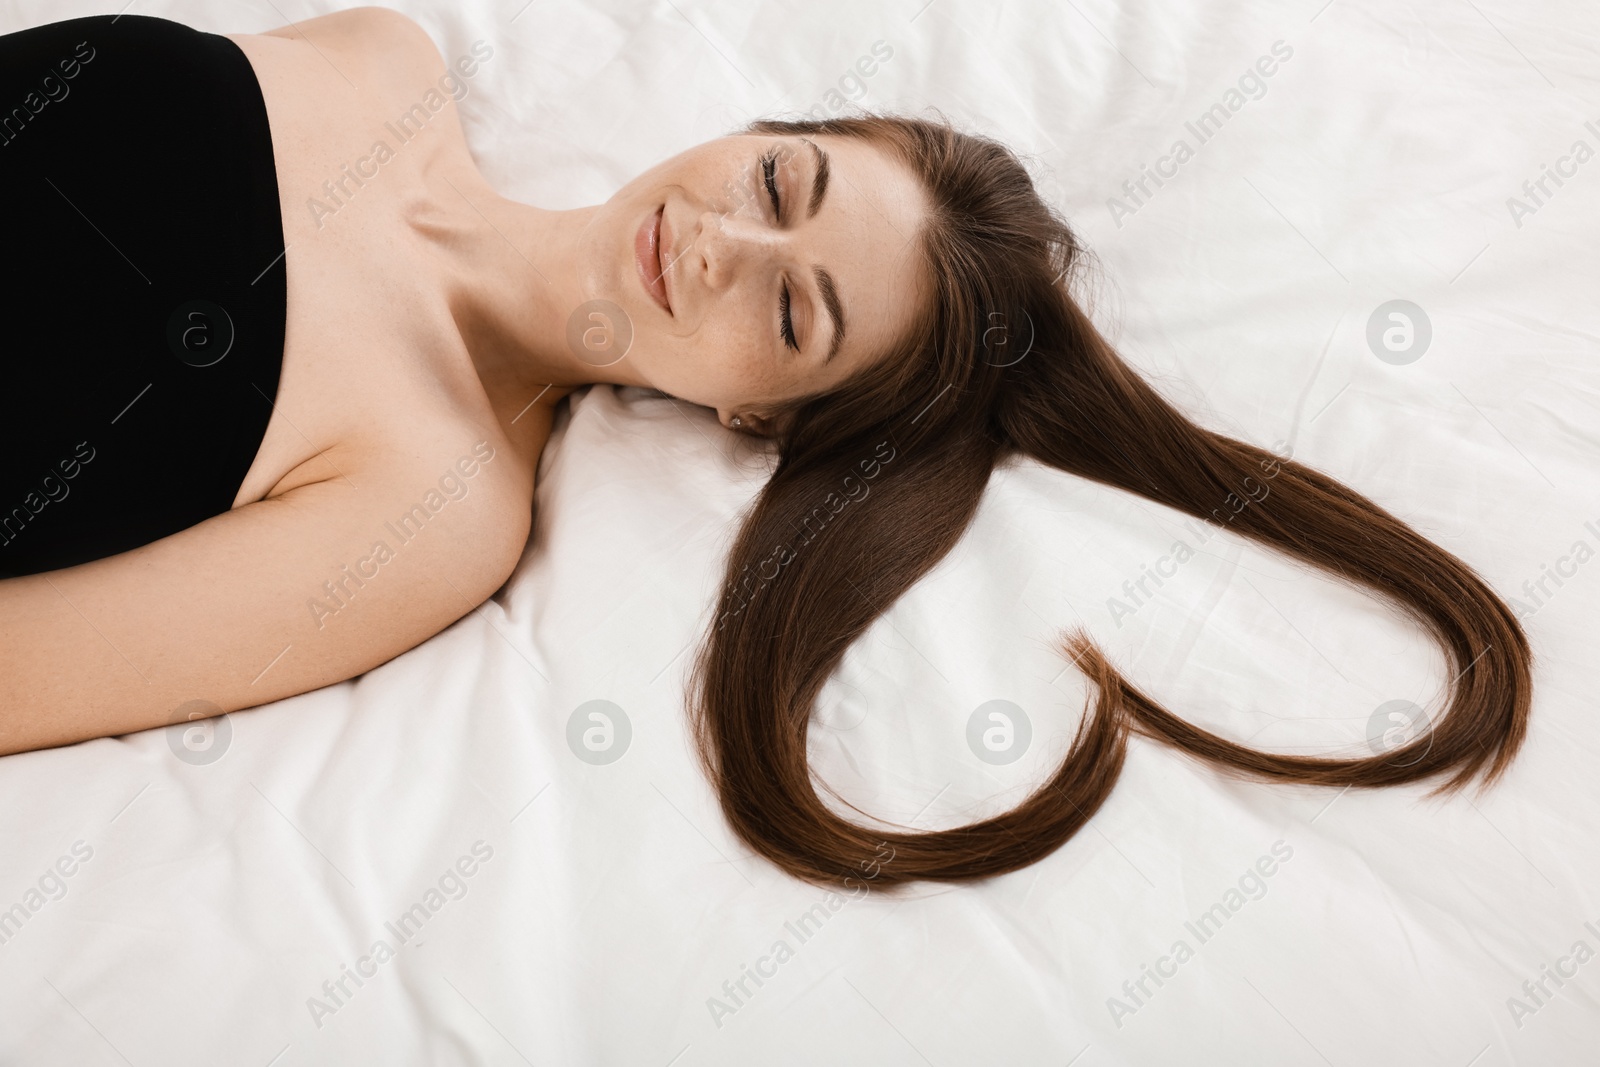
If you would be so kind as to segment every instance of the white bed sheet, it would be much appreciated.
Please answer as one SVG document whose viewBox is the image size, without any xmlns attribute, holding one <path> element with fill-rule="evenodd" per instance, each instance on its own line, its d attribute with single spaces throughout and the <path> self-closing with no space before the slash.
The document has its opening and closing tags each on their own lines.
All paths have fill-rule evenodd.
<svg viewBox="0 0 1600 1067">
<path fill-rule="evenodd" d="M 1582 3 L 1166 2 L 624 3 L 471 0 L 455 5 L 396 4 L 428 28 L 448 59 L 482 39 L 495 49 L 461 107 L 475 154 L 502 192 L 553 208 L 595 202 L 651 163 L 758 115 L 831 106 L 859 86 L 862 106 L 915 110 L 929 105 L 1017 147 L 1102 261 L 1094 314 L 1130 361 L 1206 425 L 1288 451 L 1384 503 L 1516 597 L 1564 557 L 1571 576 L 1524 619 L 1538 658 L 1532 732 L 1506 781 L 1487 795 L 1428 802 L 1424 786 L 1355 793 L 1241 784 L 1136 741 L 1120 786 L 1086 831 L 1040 864 L 981 885 L 848 900 L 798 937 L 791 927 L 825 894 L 784 877 L 732 838 L 690 753 L 681 698 L 692 645 L 703 635 L 729 537 L 766 468 L 706 413 L 642 391 L 598 386 L 574 395 L 543 460 L 536 529 L 516 574 L 491 601 L 432 640 L 358 679 L 227 718 L 222 758 L 184 763 L 164 730 L 0 759 L 0 908 L 40 903 L 0 948 L 0 1062 L 8 1064 L 991 1064 L 1438 1064 L 1462 1067 L 1595 1063 L 1600 1026 L 1600 726 L 1594 718 L 1600 563 L 1570 559 L 1576 541 L 1600 549 L 1600 160 L 1560 162 L 1578 139 L 1600 149 L 1600 12 Z M 1387 606 L 1221 533 L 1200 546 L 1180 514 L 1027 462 L 997 472 L 968 538 L 852 650 L 818 710 L 814 764 L 848 798 L 885 818 L 948 826 L 1013 803 L 1059 758 L 1088 690 L 1050 647 L 1056 629 L 1080 620 L 1130 678 L 1193 720 L 1266 747 L 1361 752 L 1370 715 L 1389 699 L 1436 707 L 1446 677 L 1440 652 Z M 262 30 L 337 8 L 321 0 L 139 2 L 133 9 L 220 32 Z M 966 749 L 966 717 L 991 698 L 1025 707 L 1035 736 L 1023 760 L 994 768 Z M 1424 308 L 1433 339 L 1415 362 L 1385 363 L 1367 344 L 1368 317 L 1393 298 Z M 566 741 L 574 709 L 601 698 L 625 709 L 632 740 L 615 763 L 581 762 Z M 1204 145 L 1186 128 L 1278 42 L 1291 53 Z M 1114 619 L 1107 602 L 1181 538 L 1201 551 L 1133 615 Z M 1117 211 L 1108 202 L 1184 137 L 1196 151 L 1173 176 Z M 0 10 L 0 32 L 112 7 L 26 0 Z M 396 952 L 334 998 L 325 991 L 383 940 Z M 782 939 L 794 952 L 761 984 L 727 992 Z M 1569 172 L 1536 206 L 1522 189 L 1546 164 Z M 1203 940 L 1190 925 L 1218 903 L 1240 905 Z M 847 74 L 879 41 L 893 54 L 856 83 Z M 419 903 L 428 919 L 403 942 L 389 926 Z"/>
</svg>

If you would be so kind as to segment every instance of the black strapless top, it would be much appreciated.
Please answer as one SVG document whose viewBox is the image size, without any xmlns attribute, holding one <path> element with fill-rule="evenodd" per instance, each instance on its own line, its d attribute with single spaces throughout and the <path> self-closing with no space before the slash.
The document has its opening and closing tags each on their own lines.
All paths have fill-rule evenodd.
<svg viewBox="0 0 1600 1067">
<path fill-rule="evenodd" d="M 0 36 L 0 272 L 0 578 L 60 568 L 139 547 L 229 510 L 262 442 L 277 393 L 286 325 L 286 253 L 268 115 L 252 66 L 234 42 L 163 19 L 123 14 L 78 18 Z"/>
</svg>

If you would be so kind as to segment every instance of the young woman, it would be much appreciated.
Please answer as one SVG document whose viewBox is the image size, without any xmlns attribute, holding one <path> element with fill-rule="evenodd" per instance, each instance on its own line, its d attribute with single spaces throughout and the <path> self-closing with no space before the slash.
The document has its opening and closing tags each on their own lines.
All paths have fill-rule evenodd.
<svg viewBox="0 0 1600 1067">
<path fill-rule="evenodd" d="M 477 171 L 449 102 L 485 55 L 446 63 L 423 31 L 397 13 L 366 7 L 259 35 L 216 36 L 138 15 L 74 20 L 0 37 L 0 101 L 21 100 L 25 115 L 0 122 L 0 174 L 11 232 L 13 383 L 0 423 L 0 752 L 16 752 L 161 725 L 190 700 L 231 712 L 353 677 L 427 639 L 492 595 L 519 559 L 530 529 L 534 474 L 557 400 L 586 382 L 642 385 L 715 410 L 728 428 L 775 438 L 780 458 L 736 542 L 689 701 L 703 759 L 736 833 L 791 874 L 819 881 L 968 880 L 1026 866 L 1081 828 L 1114 786 L 1132 730 L 1237 772 L 1280 781 L 1377 786 L 1445 774 L 1443 789 L 1502 774 L 1523 739 L 1531 688 L 1530 650 L 1510 610 L 1468 567 L 1362 496 L 1305 466 L 1195 426 L 1124 365 L 1069 296 L 1081 250 L 1008 149 L 937 122 L 893 117 L 759 123 L 654 166 L 597 207 L 549 212 L 501 198 Z M 1058 774 L 1013 812 L 954 831 L 884 834 L 842 819 L 819 801 L 805 758 L 812 701 L 848 645 L 961 538 L 996 463 L 1019 453 L 1211 520 L 1393 598 L 1437 635 L 1453 662 L 1449 706 L 1428 734 L 1380 756 L 1340 760 L 1258 753 L 1192 727 L 1123 681 L 1080 632 L 1063 648 L 1096 684 L 1099 696 Z M 846 476 L 883 470 L 872 494 L 846 510 L 827 504 Z M 360 592 L 346 612 L 307 610 L 326 587 Z"/>
</svg>

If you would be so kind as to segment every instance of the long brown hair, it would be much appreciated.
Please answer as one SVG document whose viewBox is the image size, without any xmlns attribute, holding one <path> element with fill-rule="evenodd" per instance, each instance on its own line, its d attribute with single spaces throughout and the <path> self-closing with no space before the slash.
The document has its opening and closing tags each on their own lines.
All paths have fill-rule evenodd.
<svg viewBox="0 0 1600 1067">
<path fill-rule="evenodd" d="M 1195 425 L 1125 364 L 1070 295 L 1085 256 L 1070 227 L 1038 194 L 1020 161 L 1002 144 L 926 119 L 869 115 L 816 121 L 759 121 L 743 132 L 778 136 L 829 134 L 866 138 L 919 174 L 932 204 L 918 240 L 933 284 L 932 305 L 900 347 L 831 394 L 804 399 L 780 423 L 777 464 L 732 545 L 713 625 L 692 669 L 690 707 L 699 754 L 734 832 L 754 850 L 800 879 L 826 884 L 867 878 L 880 887 L 920 880 L 965 881 L 1012 871 L 1042 859 L 1073 836 L 1103 803 L 1118 779 L 1130 731 L 1168 744 L 1234 775 L 1281 782 L 1374 788 L 1444 775 L 1435 792 L 1452 794 L 1481 774 L 1484 787 L 1503 774 L 1523 740 L 1531 697 L 1531 652 L 1512 611 L 1472 569 L 1372 501 L 1315 469 Z M 821 802 L 808 764 L 807 734 L 815 699 L 851 643 L 952 549 L 967 529 L 995 464 L 1018 454 L 1181 510 L 1385 595 L 1433 633 L 1449 657 L 1447 708 L 1423 735 L 1381 754 L 1345 759 L 1264 753 L 1207 732 L 1166 710 L 1120 675 L 1080 629 L 1062 634 L 1062 650 L 1093 683 L 1096 695 L 1060 768 L 1015 809 L 948 830 L 890 832 L 850 822 Z M 870 477 L 870 494 L 849 487 Z"/>
</svg>

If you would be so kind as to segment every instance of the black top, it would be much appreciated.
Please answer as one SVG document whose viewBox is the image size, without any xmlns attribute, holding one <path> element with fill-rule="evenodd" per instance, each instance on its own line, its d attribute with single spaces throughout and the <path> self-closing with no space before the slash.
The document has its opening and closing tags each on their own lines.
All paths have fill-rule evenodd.
<svg viewBox="0 0 1600 1067">
<path fill-rule="evenodd" d="M 0 36 L 0 421 L 0 578 L 64 567 L 135 548 L 229 510 L 261 443 L 277 396 L 286 321 L 286 261 L 276 171 L 266 108 L 254 70 L 232 41 L 156 17 L 123 15 L 78 18 Z"/>
</svg>

